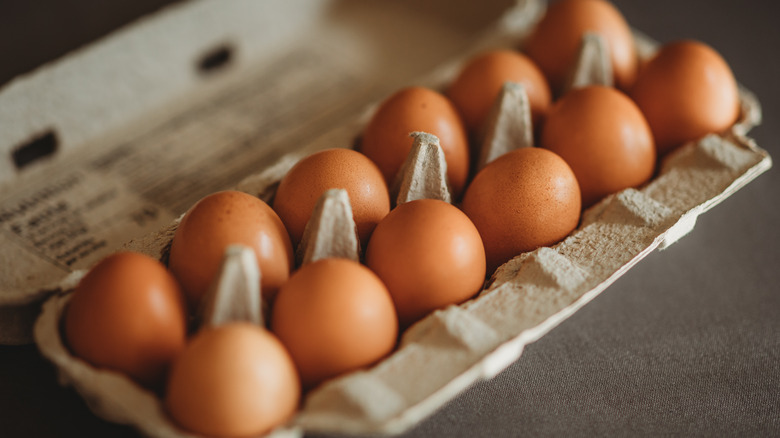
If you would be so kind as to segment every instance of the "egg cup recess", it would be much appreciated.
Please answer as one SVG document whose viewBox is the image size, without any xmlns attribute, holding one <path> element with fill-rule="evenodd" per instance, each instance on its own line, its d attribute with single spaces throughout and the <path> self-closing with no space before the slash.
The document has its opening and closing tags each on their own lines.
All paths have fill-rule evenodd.
<svg viewBox="0 0 780 438">
<path fill-rule="evenodd" d="M 169 410 L 155 392 L 144 387 L 120 372 L 98 368 L 75 356 L 64 344 L 59 323 L 65 315 L 73 290 L 67 290 L 47 301 L 35 326 L 34 334 L 41 353 L 56 365 L 62 383 L 72 385 L 82 395 L 92 411 L 104 418 L 120 423 L 132 425 L 150 436 L 194 436 L 182 429 L 170 416 Z M 243 324 L 264 328 L 260 299 L 260 275 L 253 249 L 237 245 L 227 248 L 217 277 L 209 289 L 197 318 L 199 325 L 198 330 Z M 73 275 L 65 286 L 74 286 L 86 272 L 82 271 Z M 282 427 L 275 432 L 281 435 L 295 434 L 294 429 Z M 293 387 L 295 394 L 293 406 L 297 406 L 299 388 Z"/>
<path fill-rule="evenodd" d="M 435 312 L 406 330 L 396 351 L 369 370 L 359 371 L 330 380 L 308 394 L 304 406 L 293 421 L 273 434 L 297 436 L 304 430 L 350 433 L 391 433 L 405 430 L 443 405 L 475 381 L 492 377 L 518 358 L 526 344 L 535 341 L 587 303 L 652 250 L 667 246 L 689 231 L 698 216 L 771 167 L 771 158 L 743 134 L 760 120 L 760 108 L 754 96 L 741 89 L 741 117 L 728 133 L 710 136 L 677 149 L 664 159 L 656 176 L 644 186 L 610 195 L 584 212 L 579 227 L 558 244 L 521 254 L 496 269 L 488 287 L 474 300 Z M 73 384 L 97 414 L 112 421 L 132 424 L 147 434 L 157 436 L 188 436 L 171 424 L 157 398 L 122 375 L 95 369 L 70 356 L 59 338 L 58 321 L 70 296 L 64 294 L 48 300 L 36 325 L 36 341 L 46 357 L 57 365 L 63 381 Z M 517 118 L 505 117 L 508 111 L 525 112 L 522 94 L 508 98 L 519 89 L 510 85 L 496 106 L 515 108 L 496 111 L 496 119 L 505 121 L 489 123 L 497 133 L 484 136 L 491 145 L 482 151 L 512 149 L 511 144 L 530 147 L 528 130 L 516 127 Z M 240 184 L 243 190 L 268 198 L 273 192 L 273 184 L 300 156 L 287 157 L 276 166 Z M 334 229 L 349 230 L 348 215 L 341 195 L 334 193 L 321 200 L 322 211 L 317 222 L 326 223 L 333 214 Z M 431 137 L 417 136 L 418 160 L 432 161 L 440 176 L 443 161 Z M 170 240 L 171 228 L 136 244 L 161 256 Z M 434 184 L 407 184 L 424 190 L 422 197 L 434 197 L 448 186 L 444 177 Z M 333 245 L 320 225 L 313 228 L 310 239 L 316 248 Z M 637 33 L 636 38 L 639 53 L 650 53 L 654 44 Z M 359 249 L 349 235 L 343 248 L 351 259 Z M 603 68 L 604 50 L 588 42 Z M 594 65 L 584 61 L 585 41 L 577 65 L 591 65 L 577 69 L 592 70 Z M 489 163 L 503 152 L 484 152 Z M 680 193 L 679 187 L 698 187 L 697 191 Z M 397 202 L 418 197 L 398 194 Z M 505 137 L 517 138 L 523 141 L 494 140 Z M 320 249 L 308 257 L 316 259 Z M 71 286 L 78 274 L 70 278 Z M 603 71 L 595 76 L 606 77 Z"/>
<path fill-rule="evenodd" d="M 72 385 L 83 397 L 92 411 L 99 416 L 123 424 L 131 424 L 146 434 L 154 436 L 193 436 L 179 428 L 170 418 L 162 401 L 155 392 L 141 386 L 129 377 L 119 372 L 96 367 L 77 357 L 66 347 L 60 328 L 75 286 L 87 271 L 77 271 L 63 283 L 63 291 L 49 299 L 43 306 L 42 312 L 35 325 L 34 334 L 36 342 L 43 356 L 56 365 L 61 383 Z M 221 269 L 222 273 L 210 290 L 205 311 L 200 318 L 202 326 L 214 327 L 239 321 L 248 321 L 257 326 L 261 321 L 258 293 L 259 283 L 253 281 L 254 253 L 249 249 L 236 246 L 228 249 Z"/>
</svg>

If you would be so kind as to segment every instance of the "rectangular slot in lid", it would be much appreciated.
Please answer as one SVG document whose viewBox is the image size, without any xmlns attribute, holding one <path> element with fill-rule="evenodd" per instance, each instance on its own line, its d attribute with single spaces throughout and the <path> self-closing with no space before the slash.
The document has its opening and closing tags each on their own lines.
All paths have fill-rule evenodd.
<svg viewBox="0 0 780 438">
<path fill-rule="evenodd" d="M 55 130 L 48 130 L 38 135 L 37 135 L 30 140 L 14 148 L 11 154 L 13 162 L 17 169 L 21 169 L 41 159 L 52 156 L 58 149 L 59 142 Z"/>
<path fill-rule="evenodd" d="M 212 49 L 207 52 L 197 60 L 196 67 L 199 73 L 203 75 L 209 75 L 223 70 L 229 67 L 233 58 L 234 47 L 229 43 L 224 43 Z"/>
</svg>

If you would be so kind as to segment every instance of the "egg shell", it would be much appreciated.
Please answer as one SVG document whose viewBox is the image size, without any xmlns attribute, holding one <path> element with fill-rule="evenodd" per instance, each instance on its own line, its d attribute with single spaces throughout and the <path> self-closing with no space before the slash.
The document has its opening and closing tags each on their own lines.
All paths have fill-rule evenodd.
<svg viewBox="0 0 780 438">
<path fill-rule="evenodd" d="M 255 252 L 261 274 L 261 290 L 264 297 L 272 301 L 278 289 L 288 278 L 293 265 L 293 250 L 287 231 L 276 213 L 263 201 L 245 193 L 236 191 L 222 191 L 202 198 L 183 217 L 175 233 L 170 250 L 169 267 L 181 284 L 192 309 L 199 306 L 220 267 L 224 253 L 229 245 L 240 244 L 252 248 Z"/>
<path fill-rule="evenodd" d="M 551 104 L 551 92 L 547 81 L 538 66 L 529 58 L 523 54 L 510 50 L 493 50 L 481 54 L 471 59 L 464 67 L 447 89 L 447 95 L 458 109 L 467 127 L 472 134 L 476 134 L 482 128 L 489 113 L 505 82 L 519 83 L 524 86 L 530 102 L 532 117 L 535 125 L 541 121 Z"/>
<path fill-rule="evenodd" d="M 462 209 L 472 221 L 481 235 L 486 254 L 488 272 L 493 272 L 497 267 L 518 254 L 554 244 L 566 237 L 578 224 L 581 206 L 581 195 L 575 175 L 563 159 L 549 150 L 537 148 L 522 148 L 510 152 L 491 162 L 478 173 L 467 189 L 462 204 Z"/>
<path fill-rule="evenodd" d="M 646 182 L 652 177 L 656 160 L 656 154 L 652 133 L 642 113 L 630 98 L 614 88 L 601 86 L 590 86 L 571 91 L 558 100 L 549 113 L 541 137 L 541 146 L 558 154 L 569 164 L 577 178 L 582 196 L 582 205 L 586 208 L 609 194 L 631 187 L 636 187 Z"/>
<path fill-rule="evenodd" d="M 366 265 L 380 277 L 387 287 L 392 297 L 402 326 L 407 326 L 431 312 L 451 304 L 457 304 L 475 295 L 483 286 L 486 270 L 485 253 L 479 233 L 469 218 L 456 207 L 443 201 L 431 199 L 420 199 L 399 205 L 379 224 L 369 244 L 366 255 Z"/>
<path fill-rule="evenodd" d="M 130 252 L 121 252 L 107 256 L 99 262 L 81 279 L 72 296 L 65 318 L 64 331 L 69 347 L 75 355 L 98 367 L 110 369 L 124 373 L 145 386 L 156 386 L 162 382 L 172 361 L 185 346 L 187 325 L 184 298 L 178 284 L 161 263 L 143 254 Z"/>
<path fill-rule="evenodd" d="M 562 0 L 552 4 L 527 41 L 524 48 L 530 58 L 534 60 L 544 73 L 554 91 L 560 91 L 572 70 L 584 33 L 589 32 L 598 33 L 604 37 L 608 43 L 614 78 L 617 86 L 623 89 L 629 89 L 637 76 L 638 58 L 631 31 L 622 14 L 609 2 L 602 0 Z"/>
<path fill-rule="evenodd" d="M 297 247 L 302 237 L 307 223 L 320 196 L 329 189 L 345 189 L 349 197 L 360 241 L 365 245 L 374 229 L 390 210 L 390 199 L 386 183 L 378 167 L 366 156 L 356 151 L 347 149 L 328 149 L 308 156 L 296 164 L 281 180 L 273 202 L 273 207 L 289 232 L 293 245 Z"/>
<path fill-rule="evenodd" d="M 260 435 L 285 422 L 296 412 L 300 397 L 300 383 L 291 358 L 281 343 L 267 330 L 248 323 L 231 323 L 214 328 L 205 328 L 195 335 L 172 367 L 166 393 L 165 404 L 172 418 L 185 429 L 208 436 L 243 437 Z"/>
<path fill-rule="evenodd" d="M 373 364 L 391 352 L 395 345 L 398 332 L 397 316 L 387 289 L 378 277 L 367 268 L 355 262 L 344 259 L 323 259 L 303 266 L 295 272 L 280 291 L 273 309 L 271 324 L 272 330 L 287 348 L 296 364 L 304 387 L 310 388 L 327 379 Z"/>
<path fill-rule="evenodd" d="M 465 187 L 469 171 L 470 161 L 466 129 L 455 107 L 450 100 L 438 92 L 422 87 L 409 87 L 396 92 L 382 103 L 364 129 L 359 150 L 377 164 L 389 185 L 392 185 L 413 144 L 410 134 L 417 131 L 426 132 L 438 137 L 446 158 L 448 179 L 455 195 L 459 196 Z"/>
<path fill-rule="evenodd" d="M 664 154 L 677 146 L 712 133 L 725 131 L 736 122 L 740 112 L 738 87 L 730 68 L 724 59 L 711 47 L 697 41 L 680 41 L 663 46 L 657 53 L 642 69 L 631 92 L 632 97 L 644 114 L 652 130 L 660 154 Z"/>
</svg>

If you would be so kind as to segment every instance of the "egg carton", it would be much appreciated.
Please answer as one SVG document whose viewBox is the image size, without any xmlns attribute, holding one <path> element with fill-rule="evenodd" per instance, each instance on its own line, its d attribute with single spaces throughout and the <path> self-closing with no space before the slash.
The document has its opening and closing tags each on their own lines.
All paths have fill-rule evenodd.
<svg viewBox="0 0 780 438">
<path fill-rule="evenodd" d="M 580 226 L 559 244 L 522 254 L 499 267 L 477 298 L 435 312 L 411 327 L 403 335 L 397 350 L 374 367 L 327 381 L 307 395 L 301 411 L 288 424 L 272 432 L 271 436 L 296 436 L 305 431 L 349 433 L 395 433 L 404 431 L 435 411 L 474 382 L 492 377 L 519 358 L 525 346 L 541 337 L 597 295 L 654 249 L 667 247 L 690 231 L 698 216 L 771 167 L 771 157 L 743 134 L 761 118 L 757 101 L 747 92 L 741 89 L 742 117 L 727 133 L 712 135 L 678 149 L 664 159 L 655 178 L 642 187 L 613 194 L 584 212 Z M 93 368 L 67 352 L 58 328 L 72 288 L 82 273 L 75 273 L 64 282 L 60 293 L 46 303 L 36 326 L 36 338 L 43 354 L 55 363 L 64 379 L 79 390 L 97 414 L 111 421 L 129 424 L 152 436 L 188 436 L 168 420 L 159 399 L 120 374 Z M 321 225 L 310 228 L 298 260 L 311 260 L 337 253 L 356 260 L 359 249 L 345 196 L 334 191 L 322 199 L 312 221 Z M 435 138 L 421 133 L 394 188 L 398 203 L 424 197 L 451 200 L 446 182 L 446 165 Z M 504 152 L 508 144 L 531 145 L 530 118 L 522 88 L 509 84 L 496 103 L 479 161 L 484 164 Z M 605 50 L 598 36 L 585 39 L 570 86 L 610 82 L 609 70 L 604 68 Z M 272 197 L 276 183 L 303 154 L 290 154 L 265 171 L 240 183 L 238 189 L 265 199 Z M 165 260 L 178 220 L 160 232 L 129 243 L 127 247 Z M 436 73 L 439 84 L 447 83 L 457 69 L 448 67 Z M 652 43 L 639 35 L 637 41 L 646 55 L 651 52 Z M 357 133 L 366 116 L 348 124 Z"/>
<path fill-rule="evenodd" d="M 584 212 L 580 226 L 560 244 L 517 256 L 499 268 L 476 299 L 437 311 L 405 331 L 396 352 L 374 367 L 329 381 L 307 395 L 301 412 L 286 425 L 271 433 L 275 436 L 299 436 L 304 430 L 350 433 L 396 433 L 410 428 L 476 381 L 492 377 L 517 359 L 526 344 L 535 341 L 600 293 L 628 269 L 656 248 L 665 248 L 691 230 L 700 215 L 771 167 L 771 157 L 744 134 L 761 119 L 760 105 L 748 90 L 740 89 L 742 113 L 739 121 L 726 133 L 710 136 L 681 148 L 665 158 L 655 178 L 645 186 L 612 195 Z M 0 309 L 0 321 L 7 324 L 36 317 L 41 297 L 50 295 L 36 324 L 35 337 L 42 354 L 56 365 L 62 383 L 74 386 L 97 415 L 109 421 L 132 425 L 150 436 L 189 436 L 170 422 L 158 398 L 120 374 L 95 368 L 72 356 L 63 342 L 58 325 L 72 291 L 85 271 L 77 270 L 65 278 Z M 501 154 L 509 144 L 531 145 L 532 139 L 526 118 L 528 113 L 522 90 L 510 84 L 497 102 L 490 127 L 484 134 L 481 164 Z M 421 196 L 448 199 L 441 156 L 433 138 L 420 137 L 405 174 L 396 187 L 402 201 Z M 273 166 L 238 183 L 237 189 L 269 200 L 278 181 L 299 159 L 312 151 L 332 146 L 332 138 L 350 138 L 360 131 L 373 107 L 335 129 L 335 134 L 280 157 Z M 521 0 L 469 53 L 488 47 L 516 47 L 540 13 L 543 3 Z M 596 35 L 585 38 L 569 85 L 611 82 L 603 41 Z M 169 246 L 179 220 L 155 233 L 130 242 L 124 246 L 166 261 Z M 355 245 L 334 240 L 332 234 L 311 231 L 310 242 L 298 257 L 312 259 L 341 250 L 354 259 Z M 449 82 L 468 56 L 463 56 L 416 83 L 438 87 Z M 320 218 L 324 221 L 335 220 L 344 230 L 344 202 L 336 196 Z M 640 53 L 647 57 L 653 50 L 654 43 L 637 32 L 636 39 Z M 321 230 L 333 224 L 314 228 Z"/>
<path fill-rule="evenodd" d="M 628 189 L 610 196 L 584 213 L 581 225 L 561 243 L 519 255 L 495 271 L 488 286 L 475 300 L 436 311 L 404 332 L 398 350 L 375 366 L 328 381 L 308 394 L 302 409 L 289 424 L 272 431 L 271 436 L 299 436 L 305 431 L 349 433 L 399 433 L 416 424 L 477 380 L 491 378 L 519 358 L 525 345 L 534 342 L 596 296 L 651 251 L 668 246 L 692 229 L 697 216 L 767 169 L 771 162 L 750 140 L 740 137 L 710 135 L 671 154 L 664 162 L 658 176 L 641 189 Z M 83 274 L 82 270 L 63 282 L 63 292 L 47 301 L 34 331 L 41 353 L 56 365 L 63 382 L 75 386 L 96 414 L 110 421 L 133 425 L 147 435 L 165 437 L 190 437 L 173 424 L 157 396 L 119 373 L 97 369 L 74 356 L 65 348 L 60 331 L 61 321 L 76 282 Z M 298 258 L 303 263 L 335 255 L 358 260 L 360 247 L 345 190 L 332 190 L 323 195 L 310 222 Z M 251 250 L 240 253 L 230 249 L 215 291 L 223 291 L 222 300 L 208 299 L 204 319 L 214 324 L 238 319 L 260 323 L 257 283 L 256 262 L 244 260 Z M 434 137 L 422 133 L 413 148 L 397 199 L 401 202 L 422 198 L 448 199 L 443 154 Z M 164 259 L 176 223 L 157 235 L 128 245 Z M 274 178 L 268 178 L 269 183 L 253 187 L 260 193 L 272 191 Z M 681 197 L 681 181 L 690 189 Z"/>
</svg>

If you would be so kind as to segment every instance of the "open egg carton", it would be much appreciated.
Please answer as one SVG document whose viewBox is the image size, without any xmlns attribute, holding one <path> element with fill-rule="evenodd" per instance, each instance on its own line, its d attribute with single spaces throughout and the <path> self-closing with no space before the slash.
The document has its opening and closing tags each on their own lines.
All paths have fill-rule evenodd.
<svg viewBox="0 0 780 438">
<path fill-rule="evenodd" d="M 611 195 L 584 212 L 579 227 L 558 244 L 521 254 L 498 268 L 477 298 L 437 311 L 407 329 L 394 353 L 373 367 L 328 381 L 306 395 L 302 408 L 291 422 L 269 433 L 273 436 L 297 436 L 306 431 L 349 433 L 396 433 L 410 428 L 478 380 L 491 378 L 520 357 L 524 346 L 536 340 L 578 310 L 654 249 L 666 247 L 693 229 L 698 215 L 708 210 L 771 167 L 770 156 L 745 135 L 761 118 L 759 103 L 747 90 L 741 90 L 741 119 L 726 133 L 709 136 L 680 148 L 663 159 L 654 178 L 644 186 Z M 55 293 L 47 300 L 35 326 L 35 339 L 43 355 L 56 365 L 63 383 L 74 386 L 96 414 L 107 420 L 131 425 L 150 436 L 189 437 L 168 418 L 159 398 L 121 374 L 92 367 L 69 352 L 61 337 L 60 322 L 71 292 L 85 271 L 77 270 L 48 288 Z M 542 1 L 518 1 L 472 48 L 416 83 L 439 88 L 447 84 L 470 55 L 487 47 L 518 47 L 543 11 Z M 509 85 L 497 102 L 482 148 L 481 163 L 490 161 L 509 147 L 530 146 L 532 139 L 527 102 L 522 90 Z M 448 198 L 443 159 L 435 137 L 419 134 L 396 189 L 398 203 L 421 197 Z M 370 107 L 317 140 L 294 151 L 279 154 L 274 163 L 261 172 L 246 178 L 235 187 L 240 190 L 269 200 L 278 181 L 304 155 L 323 148 L 352 144 L 374 107 Z M 350 236 L 348 201 L 338 192 L 332 192 L 321 202 L 320 224 L 310 232 L 300 258 L 318 258 L 317 251 L 333 255 L 335 244 Z M 600 38 L 586 38 L 571 79 L 572 86 L 612 81 Z M 164 260 L 179 220 L 174 220 L 159 231 L 129 242 L 124 247 Z M 642 57 L 652 54 L 654 43 L 637 33 L 636 42 Z M 356 241 L 344 247 L 348 257 L 357 258 Z M 245 273 L 238 257 L 233 263 L 238 273 Z M 340 228 L 338 235 L 321 231 Z"/>
</svg>

